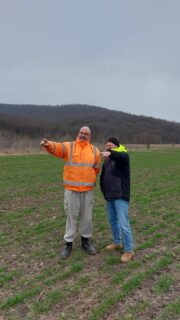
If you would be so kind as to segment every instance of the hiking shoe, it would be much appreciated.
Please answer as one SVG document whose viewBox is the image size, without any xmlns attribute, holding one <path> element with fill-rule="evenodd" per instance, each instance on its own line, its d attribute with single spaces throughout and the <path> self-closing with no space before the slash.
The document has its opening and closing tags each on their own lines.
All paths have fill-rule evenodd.
<svg viewBox="0 0 180 320">
<path fill-rule="evenodd" d="M 123 249 L 123 244 L 115 244 L 113 243 L 111 244 L 107 246 L 106 245 L 106 250 L 111 251 L 118 249 Z"/>
<path fill-rule="evenodd" d="M 60 254 L 61 258 L 66 259 L 70 256 L 72 249 L 72 242 L 66 242 Z"/>
<path fill-rule="evenodd" d="M 84 251 L 90 255 L 95 255 L 97 253 L 95 248 L 94 247 L 91 243 L 89 239 L 90 238 L 87 238 L 81 237 L 82 241 L 82 247 Z"/>
<path fill-rule="evenodd" d="M 123 263 L 127 263 L 134 257 L 135 253 L 133 251 L 131 252 L 124 252 L 120 259 L 121 262 Z"/>
</svg>

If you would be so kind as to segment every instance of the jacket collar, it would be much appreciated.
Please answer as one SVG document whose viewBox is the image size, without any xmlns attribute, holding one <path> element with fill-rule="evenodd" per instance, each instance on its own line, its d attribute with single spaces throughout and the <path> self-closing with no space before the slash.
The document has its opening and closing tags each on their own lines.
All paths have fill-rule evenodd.
<svg viewBox="0 0 180 320">
<path fill-rule="evenodd" d="M 128 152 L 124 145 L 120 145 L 119 147 L 111 149 L 114 151 L 121 152 Z"/>
</svg>

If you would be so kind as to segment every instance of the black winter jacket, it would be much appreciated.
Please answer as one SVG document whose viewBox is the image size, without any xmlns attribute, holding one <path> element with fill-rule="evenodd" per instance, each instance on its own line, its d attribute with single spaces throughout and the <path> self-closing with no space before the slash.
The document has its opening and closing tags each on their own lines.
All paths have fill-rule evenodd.
<svg viewBox="0 0 180 320">
<path fill-rule="evenodd" d="M 114 150 L 110 150 L 111 154 L 108 159 L 105 160 L 102 167 L 102 171 L 100 177 L 100 186 L 103 194 L 106 200 L 121 199 L 128 201 L 130 200 L 130 165 L 129 156 L 127 152 L 119 152 Z"/>
</svg>

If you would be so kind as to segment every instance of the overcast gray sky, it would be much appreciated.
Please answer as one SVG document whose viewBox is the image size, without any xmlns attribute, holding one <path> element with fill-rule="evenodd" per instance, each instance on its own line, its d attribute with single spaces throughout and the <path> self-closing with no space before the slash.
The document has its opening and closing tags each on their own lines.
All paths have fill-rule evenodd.
<svg viewBox="0 0 180 320">
<path fill-rule="evenodd" d="M 180 122 L 180 0 L 26 0 L 0 0 L 0 102 L 10 103 L 41 104 L 58 104 L 81 103 L 90 104 L 131 113 L 145 115 Z"/>
</svg>

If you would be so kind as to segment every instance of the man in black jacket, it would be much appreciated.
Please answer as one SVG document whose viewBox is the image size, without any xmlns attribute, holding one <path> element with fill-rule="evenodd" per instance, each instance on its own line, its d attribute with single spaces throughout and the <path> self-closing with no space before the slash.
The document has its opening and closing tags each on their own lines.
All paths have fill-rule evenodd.
<svg viewBox="0 0 180 320">
<path fill-rule="evenodd" d="M 102 170 L 100 178 L 100 186 L 106 200 L 107 204 L 108 219 L 112 229 L 113 243 L 106 247 L 107 250 L 122 249 L 122 247 L 124 251 L 120 261 L 125 263 L 130 261 L 134 257 L 133 246 L 133 240 L 131 228 L 129 222 L 128 215 L 128 211 L 130 196 L 130 171 L 129 156 L 126 149 L 123 145 L 119 145 L 118 139 L 114 138 L 109 138 L 107 142 L 105 147 L 106 151 L 102 152 L 102 156 L 105 160 L 103 164 Z"/>
</svg>

